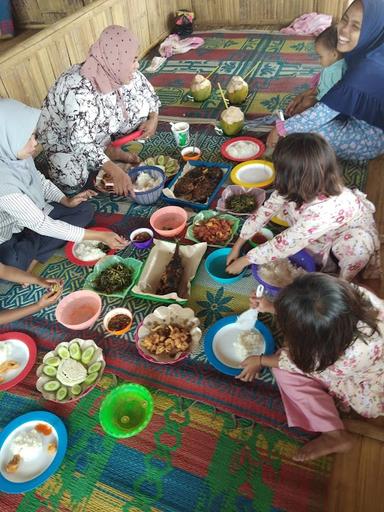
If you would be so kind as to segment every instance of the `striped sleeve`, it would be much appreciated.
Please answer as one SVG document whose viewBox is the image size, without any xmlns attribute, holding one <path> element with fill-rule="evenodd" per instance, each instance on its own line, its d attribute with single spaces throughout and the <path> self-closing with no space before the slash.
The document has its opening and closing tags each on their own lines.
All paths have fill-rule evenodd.
<svg viewBox="0 0 384 512">
<path fill-rule="evenodd" d="M 7 213 L 16 220 L 19 225 L 30 229 L 42 235 L 64 240 L 75 242 L 81 242 L 85 233 L 84 229 L 59 220 L 55 220 L 51 218 L 38 208 L 30 198 L 24 194 L 16 193 L 0 197 L 0 209 Z"/>
<path fill-rule="evenodd" d="M 47 202 L 55 202 L 60 203 L 60 202 L 65 196 L 65 194 L 51 181 L 45 178 L 43 174 L 39 173 L 43 190 L 44 198 Z"/>
</svg>

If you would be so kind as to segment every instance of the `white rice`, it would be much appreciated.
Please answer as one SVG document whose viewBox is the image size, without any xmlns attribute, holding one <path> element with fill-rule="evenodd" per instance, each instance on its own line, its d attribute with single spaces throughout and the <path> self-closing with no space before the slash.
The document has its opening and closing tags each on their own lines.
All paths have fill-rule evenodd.
<svg viewBox="0 0 384 512">
<path fill-rule="evenodd" d="M 73 248 L 73 252 L 75 257 L 83 261 L 92 261 L 97 260 L 105 256 L 107 254 L 99 248 L 97 246 L 100 242 L 96 240 L 90 240 L 75 244 Z"/>
<path fill-rule="evenodd" d="M 40 451 L 42 448 L 42 439 L 41 435 L 34 429 L 24 432 L 18 435 L 13 441 L 10 448 L 14 455 L 18 454 L 26 461 L 32 460 L 38 456 Z"/>
</svg>

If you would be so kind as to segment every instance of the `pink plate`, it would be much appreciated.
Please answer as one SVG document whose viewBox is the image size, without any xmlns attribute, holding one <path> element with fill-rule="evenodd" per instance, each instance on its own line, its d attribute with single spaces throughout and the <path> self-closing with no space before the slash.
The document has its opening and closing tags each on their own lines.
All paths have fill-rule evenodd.
<svg viewBox="0 0 384 512">
<path fill-rule="evenodd" d="M 233 161 L 240 162 L 257 159 L 263 155 L 265 151 L 265 146 L 263 142 L 257 138 L 245 136 L 238 136 L 240 137 L 232 138 L 225 142 L 221 147 L 221 153 L 223 157 Z M 233 144 L 241 141 L 254 143 L 257 147 L 255 149 L 255 153 L 251 154 L 246 157 L 241 158 L 237 158 L 232 156 L 228 153 L 228 147 Z"/>
<path fill-rule="evenodd" d="M 64 249 L 67 259 L 78 266 L 93 266 L 100 260 L 88 261 L 84 261 L 79 259 L 75 256 L 73 252 L 73 248 L 75 244 L 74 242 L 68 242 Z M 92 227 L 91 230 L 97 231 L 112 232 L 112 230 L 104 227 Z M 110 249 L 106 255 L 111 255 L 115 254 L 116 250 Z"/>
<path fill-rule="evenodd" d="M 4 391 L 13 387 L 23 380 L 26 379 L 25 378 L 31 370 L 36 360 L 37 351 L 35 342 L 29 335 L 19 332 L 7 332 L 0 334 L 0 343 L 5 342 L 9 340 L 15 340 L 26 346 L 24 348 L 28 353 L 26 363 L 23 369 L 12 379 L 1 384 L 0 385 L 0 391 Z M 4 378 L 6 374 L 5 372 L 2 376 Z"/>
<path fill-rule="evenodd" d="M 190 353 L 186 353 L 182 354 L 176 359 L 172 361 L 160 361 L 151 356 L 143 351 L 141 347 L 140 348 L 138 332 L 143 323 L 142 321 L 138 326 L 135 332 L 134 337 L 136 347 L 140 355 L 149 362 L 162 365 L 171 365 L 181 361 L 187 358 L 189 354 Z"/>
</svg>

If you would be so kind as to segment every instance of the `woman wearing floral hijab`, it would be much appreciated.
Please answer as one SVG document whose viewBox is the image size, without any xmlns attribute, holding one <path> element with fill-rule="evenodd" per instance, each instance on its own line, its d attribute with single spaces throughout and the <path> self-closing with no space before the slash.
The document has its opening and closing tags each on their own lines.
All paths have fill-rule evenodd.
<svg viewBox="0 0 384 512">
<path fill-rule="evenodd" d="M 43 104 L 42 111 L 37 128 L 38 139 L 46 152 L 50 167 L 49 172 L 51 179 L 63 190 L 69 192 L 78 190 L 86 185 L 90 171 L 97 171 L 102 167 L 113 179 L 116 194 L 126 195 L 132 191 L 132 185 L 126 173 L 112 161 L 118 160 L 130 163 L 139 163 L 137 156 L 110 146 L 111 137 L 126 134 L 138 129 L 143 130 L 142 138 L 148 138 L 154 135 L 157 127 L 159 100 L 150 83 L 138 70 L 138 39 L 125 27 L 113 25 L 106 28 L 96 42 L 91 46 L 88 57 L 83 64 L 74 65 L 60 76 L 49 92 Z"/>
<path fill-rule="evenodd" d="M 355 0 L 345 12 L 338 25 L 338 51 L 342 53 L 347 65 L 347 70 L 341 80 L 313 107 L 285 121 L 277 121 L 276 126 L 269 135 L 267 143 L 270 147 L 274 147 L 279 137 L 296 132 L 315 132 L 321 134 L 332 146 L 339 157 L 347 159 L 358 160 L 372 159 L 384 152 L 384 97 L 383 93 L 384 73 L 384 8 L 382 0 Z"/>
</svg>

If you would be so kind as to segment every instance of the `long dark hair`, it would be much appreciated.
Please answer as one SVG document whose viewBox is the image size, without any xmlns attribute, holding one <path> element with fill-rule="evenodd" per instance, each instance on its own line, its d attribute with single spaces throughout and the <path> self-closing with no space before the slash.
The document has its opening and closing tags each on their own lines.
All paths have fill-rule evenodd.
<svg viewBox="0 0 384 512">
<path fill-rule="evenodd" d="M 278 323 L 285 337 L 291 358 L 297 367 L 304 372 L 322 371 L 336 362 L 349 346 L 360 336 L 367 338 L 378 331 L 377 322 L 378 312 L 356 287 L 345 281 L 332 276 L 320 273 L 310 273 L 299 277 L 291 284 L 281 291 L 275 303 L 275 307 Z M 361 332 L 359 322 L 372 329 L 368 335 Z"/>
<path fill-rule="evenodd" d="M 328 197 L 338 195 L 342 192 L 344 184 L 340 169 L 337 163 L 335 152 L 324 138 L 314 133 L 293 133 L 279 140 L 273 154 L 273 161 L 276 172 L 275 186 L 279 193 L 289 201 L 294 201 L 298 207 L 305 203 L 309 203 L 322 194 Z"/>
</svg>

